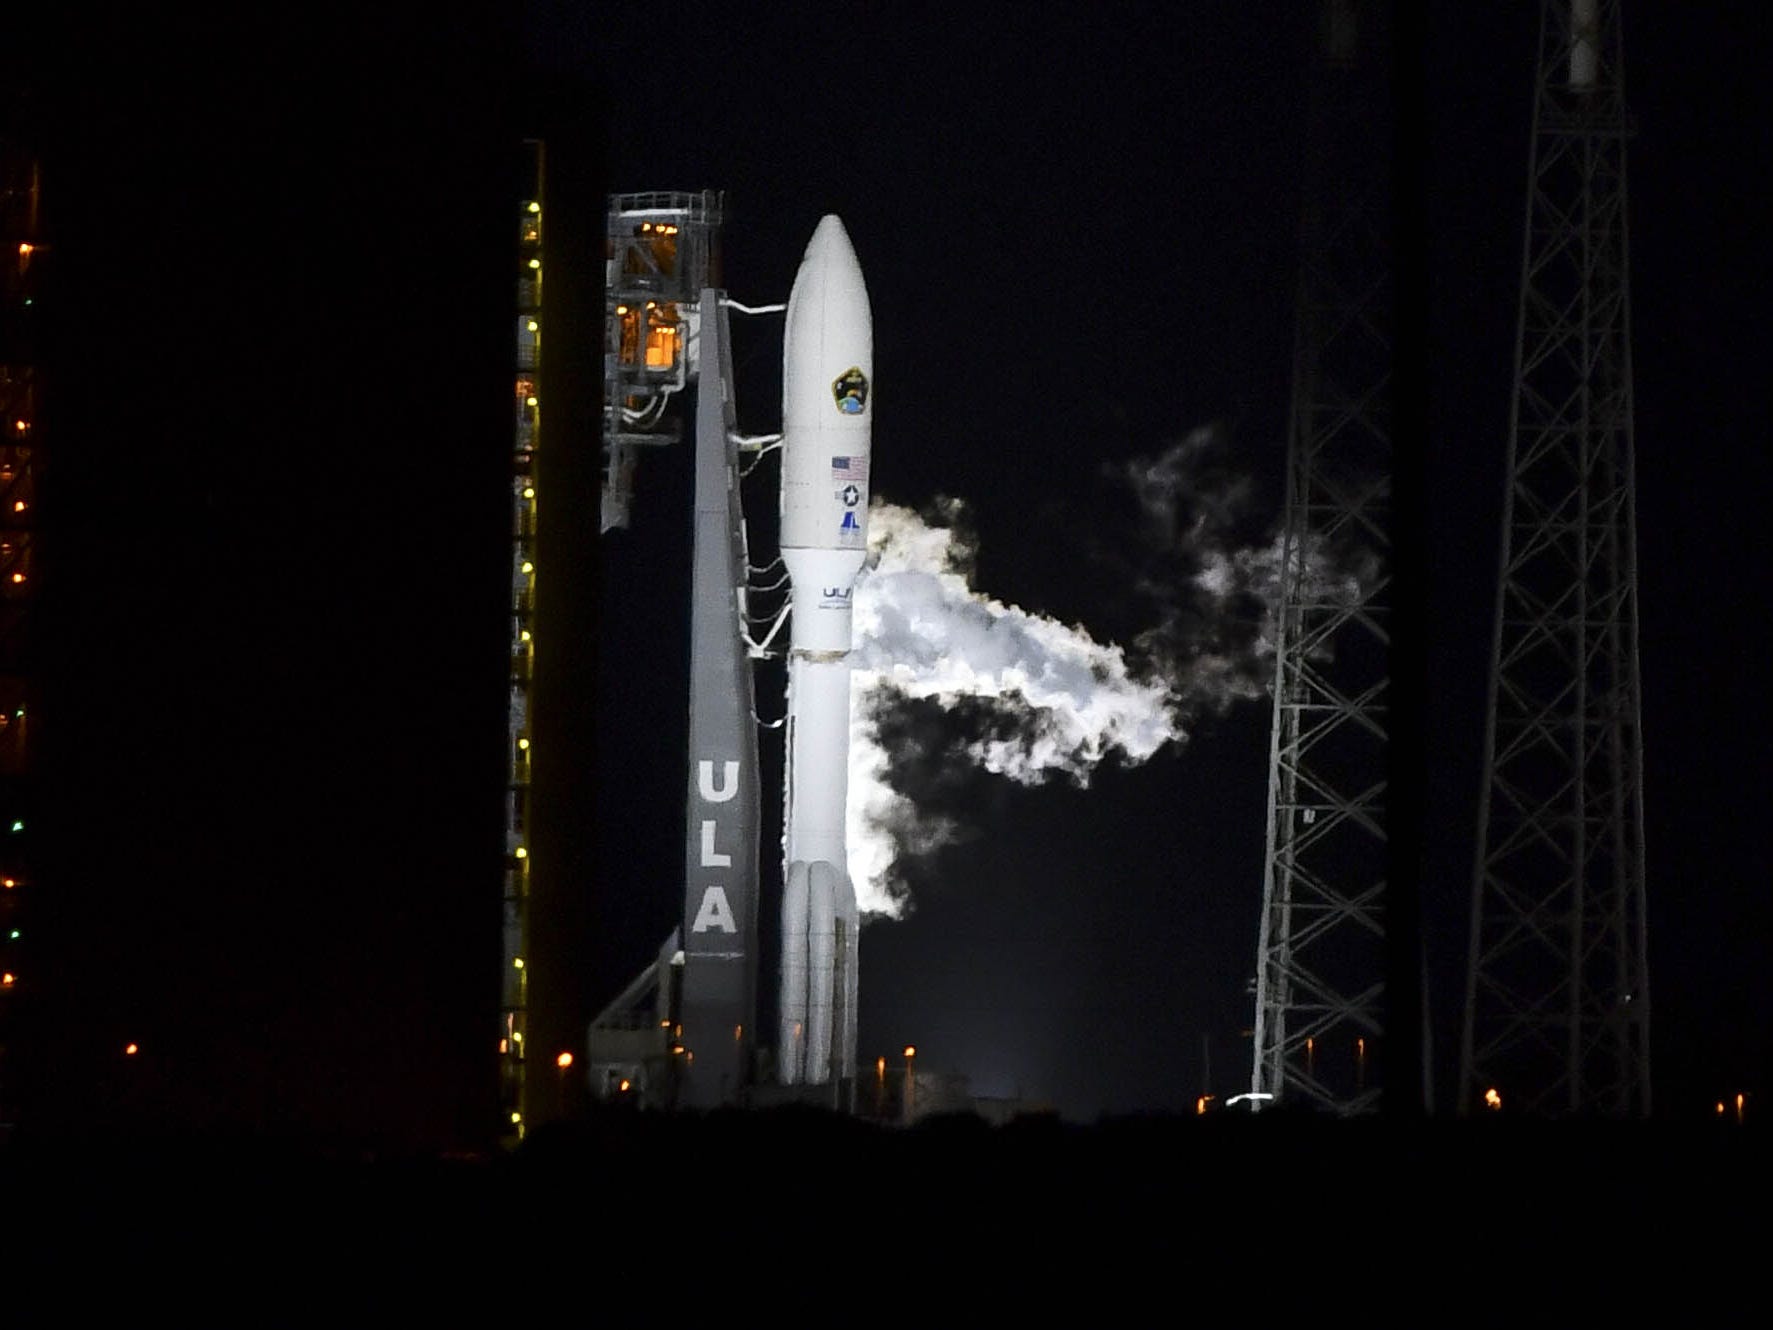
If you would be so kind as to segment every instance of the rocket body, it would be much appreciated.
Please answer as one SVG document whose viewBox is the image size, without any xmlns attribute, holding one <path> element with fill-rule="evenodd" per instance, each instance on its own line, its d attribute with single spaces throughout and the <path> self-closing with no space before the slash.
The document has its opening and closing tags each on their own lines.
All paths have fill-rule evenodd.
<svg viewBox="0 0 1773 1330">
<path fill-rule="evenodd" d="M 820 1084 L 854 1075 L 858 919 L 845 838 L 848 766 L 853 594 L 866 554 L 873 387 L 871 310 L 860 267 L 841 221 L 830 214 L 820 221 L 803 258 L 789 299 L 784 339 L 780 545 L 794 595 L 788 677 L 783 935 L 778 1063 L 781 1082 Z"/>
</svg>

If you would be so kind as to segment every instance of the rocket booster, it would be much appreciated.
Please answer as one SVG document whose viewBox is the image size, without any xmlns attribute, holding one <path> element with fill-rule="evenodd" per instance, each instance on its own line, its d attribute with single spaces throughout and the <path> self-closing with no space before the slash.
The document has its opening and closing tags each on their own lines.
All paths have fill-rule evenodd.
<svg viewBox="0 0 1773 1330">
<path fill-rule="evenodd" d="M 845 844 L 853 594 L 866 554 L 873 381 L 871 311 L 862 272 L 842 222 L 833 214 L 821 219 L 805 252 L 789 298 L 784 339 L 780 543 L 794 598 L 788 670 L 786 811 L 779 1056 L 781 1082 L 820 1084 L 852 1077 L 856 1051 L 857 911 Z"/>
</svg>

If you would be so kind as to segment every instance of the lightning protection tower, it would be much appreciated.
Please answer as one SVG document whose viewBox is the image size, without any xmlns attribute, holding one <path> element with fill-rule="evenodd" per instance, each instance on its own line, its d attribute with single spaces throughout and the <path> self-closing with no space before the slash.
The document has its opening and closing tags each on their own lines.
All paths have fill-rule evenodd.
<svg viewBox="0 0 1773 1330">
<path fill-rule="evenodd" d="M 1544 0 L 1541 22 L 1498 597 L 1492 653 L 1461 1059 L 1461 1112 L 1488 1096 L 1512 1109 L 1545 1114 L 1645 1115 L 1650 1109 L 1643 806 L 1627 244 L 1624 100 L 1618 0 Z"/>
<path fill-rule="evenodd" d="M 1309 124 L 1272 722 L 1264 886 L 1255 989 L 1253 1093 L 1349 1113 L 1370 1110 L 1378 1100 L 1385 946 L 1383 914 L 1387 853 L 1384 807 L 1387 763 L 1387 511 L 1392 459 L 1386 405 L 1391 359 L 1389 282 L 1384 230 L 1389 215 L 1385 68 L 1370 6 L 1331 0 L 1322 7 Z"/>
</svg>

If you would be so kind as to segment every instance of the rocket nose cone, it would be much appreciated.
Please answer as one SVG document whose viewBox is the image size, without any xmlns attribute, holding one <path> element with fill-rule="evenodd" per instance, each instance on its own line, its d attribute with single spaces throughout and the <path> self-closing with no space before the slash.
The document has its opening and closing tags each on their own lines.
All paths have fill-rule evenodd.
<svg viewBox="0 0 1773 1330">
<path fill-rule="evenodd" d="M 806 261 L 828 263 L 837 260 L 845 260 L 852 264 L 856 262 L 853 246 L 841 220 L 836 214 L 827 214 L 819 222 L 808 245 L 805 257 Z"/>
</svg>

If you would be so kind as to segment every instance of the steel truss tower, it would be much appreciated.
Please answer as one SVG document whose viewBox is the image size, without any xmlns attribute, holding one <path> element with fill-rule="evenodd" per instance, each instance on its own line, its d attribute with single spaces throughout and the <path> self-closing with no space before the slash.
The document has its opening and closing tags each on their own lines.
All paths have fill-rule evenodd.
<svg viewBox="0 0 1773 1330">
<path fill-rule="evenodd" d="M 1461 1112 L 1494 1088 L 1503 1107 L 1536 1113 L 1646 1115 L 1650 1108 L 1642 763 L 1629 327 L 1624 100 L 1618 0 L 1545 0 L 1539 47 L 1497 612 L 1494 631 L 1461 1058 Z"/>
<path fill-rule="evenodd" d="M 1386 404 L 1391 358 L 1390 299 L 1384 229 L 1389 219 L 1385 65 L 1361 7 L 1345 0 L 1324 5 L 1310 114 L 1273 701 L 1263 907 L 1259 934 L 1252 1092 L 1351 1113 L 1370 1110 L 1378 1099 L 1385 949 L 1383 914 L 1387 851 L 1384 808 L 1387 762 L 1387 504 L 1391 463 Z"/>
</svg>

